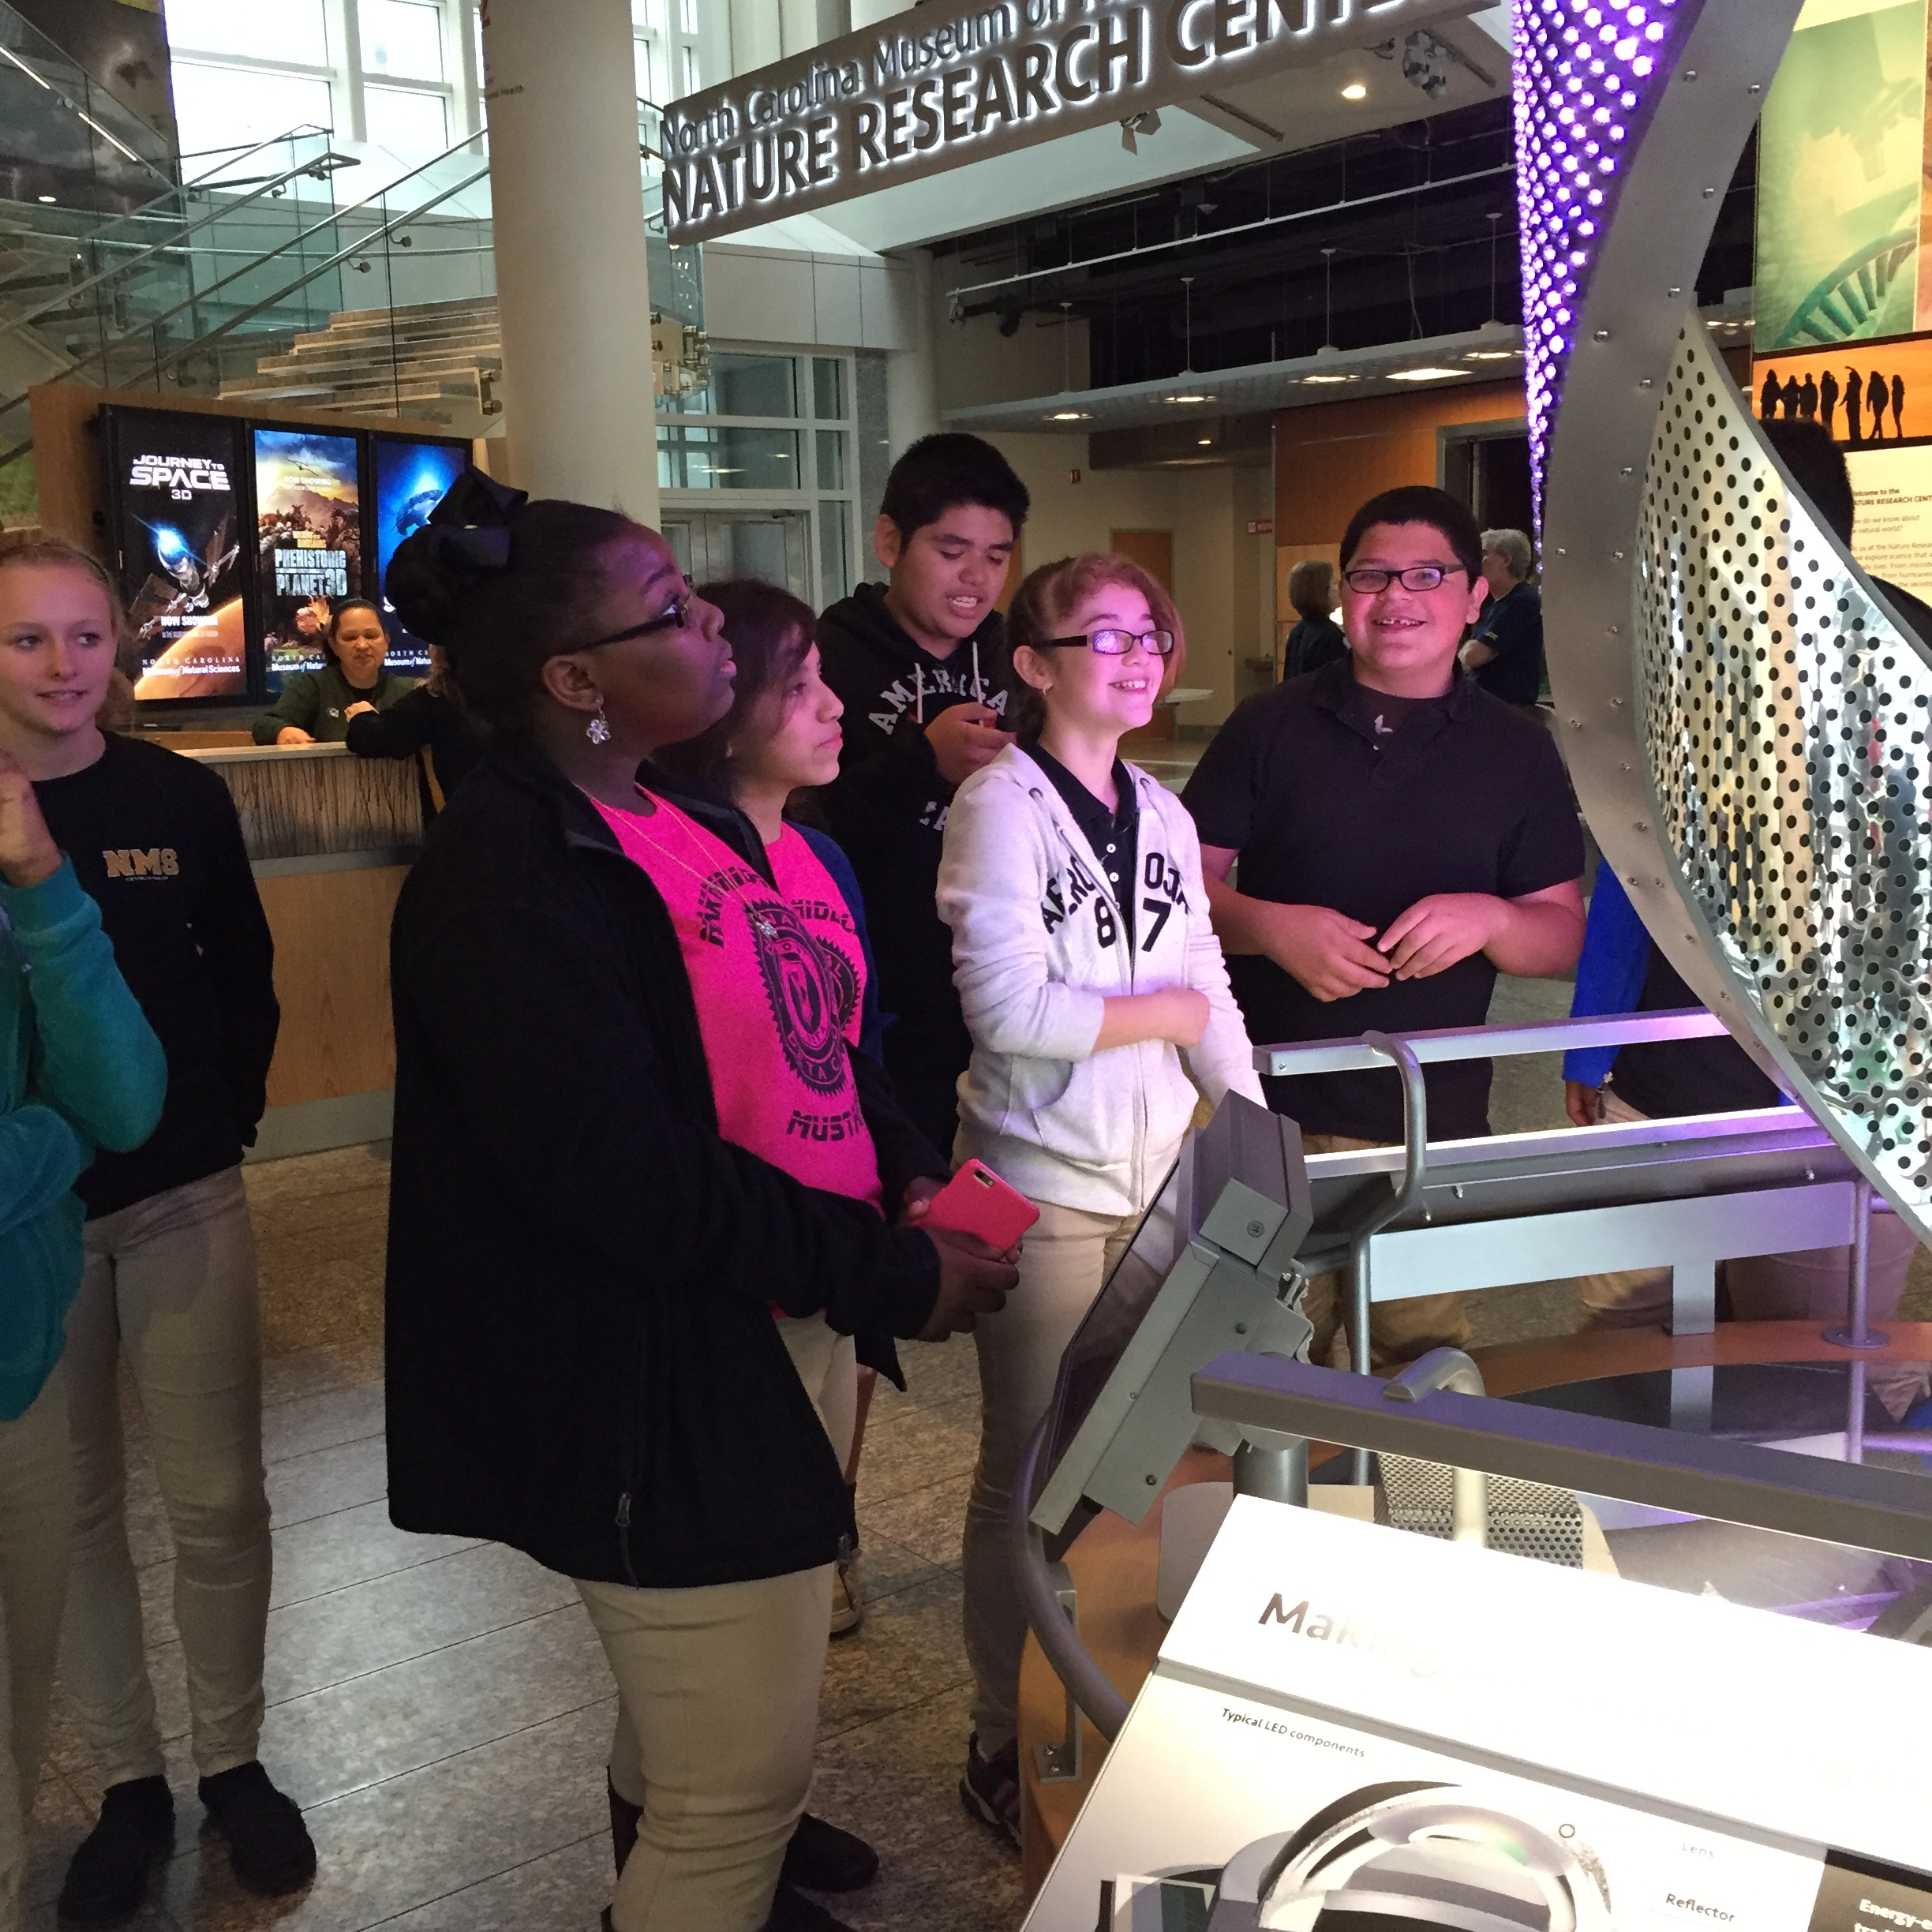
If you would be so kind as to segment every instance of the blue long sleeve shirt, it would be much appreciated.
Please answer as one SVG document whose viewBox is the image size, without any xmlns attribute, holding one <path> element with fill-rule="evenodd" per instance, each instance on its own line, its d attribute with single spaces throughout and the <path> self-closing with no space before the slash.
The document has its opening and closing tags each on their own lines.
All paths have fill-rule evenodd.
<svg viewBox="0 0 1932 1932">
<path fill-rule="evenodd" d="M 167 1080 L 163 1050 L 118 971 L 95 901 L 81 889 L 70 861 L 34 886 L 13 888 L 0 879 L 0 1421 L 17 1418 L 35 1400 L 62 1350 L 66 1313 L 80 1281 L 84 1210 L 72 1187 L 99 1147 L 127 1151 L 146 1140 L 159 1121 Z"/>
<path fill-rule="evenodd" d="M 1650 935 L 1608 862 L 1598 867 L 1588 910 L 1585 942 L 1578 964 L 1571 1017 L 1578 1018 L 1627 1014 L 1638 1010 L 1647 976 L 1651 945 Z M 1615 1046 L 1574 1049 L 1563 1057 L 1563 1078 L 1593 1088 L 1604 1084 L 1619 1050 Z"/>
</svg>

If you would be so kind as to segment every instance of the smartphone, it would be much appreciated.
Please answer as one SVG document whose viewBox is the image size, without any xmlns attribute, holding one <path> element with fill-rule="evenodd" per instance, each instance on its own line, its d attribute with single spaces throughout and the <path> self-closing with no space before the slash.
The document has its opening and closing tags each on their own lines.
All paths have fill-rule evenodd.
<svg viewBox="0 0 1932 1932">
<path fill-rule="evenodd" d="M 1011 1249 L 1040 1216 L 1039 1208 L 978 1159 L 968 1159 L 930 1204 L 925 1225 L 975 1235 L 1000 1251 Z"/>
</svg>

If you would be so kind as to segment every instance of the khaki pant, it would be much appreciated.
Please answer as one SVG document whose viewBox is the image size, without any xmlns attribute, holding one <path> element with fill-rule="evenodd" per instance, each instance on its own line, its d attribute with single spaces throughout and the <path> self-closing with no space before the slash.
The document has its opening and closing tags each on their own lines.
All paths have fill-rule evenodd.
<svg viewBox="0 0 1932 1932">
<path fill-rule="evenodd" d="M 0 1932 L 19 1932 L 27 1832 L 37 1791 L 67 1582 L 72 1507 L 71 1462 L 64 1367 L 58 1363 L 38 1398 L 21 1417 L 0 1423 Z"/>
<path fill-rule="evenodd" d="M 1413 1361 L 1438 1346 L 1466 1349 L 1474 1333 L 1466 1312 L 1467 1296 L 1459 1293 L 1415 1297 L 1372 1305 L 1371 1314 L 1371 1367 L 1378 1371 Z M 1312 1363 L 1345 1369 L 1353 1367 L 1348 1333 L 1349 1277 L 1345 1271 L 1333 1271 L 1311 1277 L 1304 1294 L 1303 1311 L 1315 1327 L 1309 1351 Z M 1333 1134 L 1304 1134 L 1303 1151 L 1314 1155 L 1357 1151 L 1389 1144 Z"/>
<path fill-rule="evenodd" d="M 856 1425 L 858 1372 L 853 1338 L 837 1334 L 820 1313 L 803 1317 L 781 1317 L 777 1323 L 780 1335 L 828 1435 L 841 1471 L 849 1466 Z"/>
<path fill-rule="evenodd" d="M 972 1718 L 983 1754 L 991 1757 L 1016 1735 L 1018 1678 L 1027 1623 L 1013 1579 L 1008 1518 L 1013 1485 L 1026 1443 L 1050 1404 L 1061 1357 L 1075 1331 L 1138 1227 L 1140 1216 L 1106 1217 L 1041 1201 L 1039 1220 L 1026 1234 L 1020 1260 L 1018 1286 L 998 1313 L 980 1317 L 975 1331 L 982 1390 L 982 1436 L 968 1510 L 964 1546 L 964 1625 L 968 1657 L 976 1682 Z"/>
<path fill-rule="evenodd" d="M 830 1616 L 832 1565 L 769 1578 L 704 1588 L 646 1589 L 579 1580 L 577 1584 L 618 1684 L 620 1708 L 608 1773 L 618 1795 L 642 1809 L 638 1838 L 617 1885 L 612 1911 L 616 1932 L 758 1932 L 769 1914 L 784 1855 L 808 1795 Z"/>
<path fill-rule="evenodd" d="M 263 1657 L 272 1565 L 261 1452 L 260 1331 L 254 1244 L 238 1166 L 162 1193 L 88 1224 L 84 1280 L 68 1320 L 67 1363 L 77 1496 L 73 1563 L 62 1661 L 104 1786 L 163 1773 L 165 1765 L 144 1649 L 139 1590 L 125 1525 L 125 1467 L 117 1374 L 125 1357 L 143 1407 L 176 1555 L 173 1607 L 185 1657 L 194 1762 L 206 1777 L 256 1758 L 264 1709 Z"/>
<path fill-rule="evenodd" d="M 1718 1264 L 1734 1318 L 1741 1320 L 1806 1320 L 1825 1327 L 1842 1327 L 1846 1319 L 1850 1250 L 1844 1246 L 1778 1255 L 1735 1258 Z M 1578 1290 L 1586 1328 L 1666 1326 L 1672 1312 L 1672 1271 L 1661 1267 L 1582 1276 Z M 1892 1213 L 1874 1211 L 1870 1219 L 1868 1320 L 1878 1325 L 1895 1316 L 1917 1243 L 1911 1227 Z M 1921 1365 L 1873 1361 L 1867 1368 L 1867 1385 L 1897 1420 L 1932 1387 L 1932 1375 Z M 1635 1122 L 1649 1118 L 1607 1088 L 1601 1091 L 1600 1118 L 1606 1122 Z"/>
</svg>

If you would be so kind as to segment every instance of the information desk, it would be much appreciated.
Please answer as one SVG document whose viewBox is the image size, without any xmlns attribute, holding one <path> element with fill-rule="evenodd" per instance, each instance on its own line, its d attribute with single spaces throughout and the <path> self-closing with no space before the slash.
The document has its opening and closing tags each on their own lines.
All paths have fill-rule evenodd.
<svg viewBox="0 0 1932 1932">
<path fill-rule="evenodd" d="M 268 1081 L 268 1110 L 249 1158 L 261 1160 L 387 1137 L 391 1129 L 395 1049 L 388 979 L 388 927 L 402 882 L 421 844 L 423 822 L 414 762 L 354 758 L 343 746 L 257 747 L 240 733 L 157 732 L 143 736 L 209 766 L 232 794 L 275 945 L 275 979 L 282 1009 L 279 1038 Z"/>
</svg>

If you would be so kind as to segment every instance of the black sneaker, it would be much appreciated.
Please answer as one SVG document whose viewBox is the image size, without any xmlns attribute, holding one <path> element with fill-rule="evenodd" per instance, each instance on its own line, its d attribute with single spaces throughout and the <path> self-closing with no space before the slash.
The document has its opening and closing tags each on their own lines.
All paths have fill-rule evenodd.
<svg viewBox="0 0 1932 1932">
<path fill-rule="evenodd" d="M 857 1890 L 870 1884 L 877 1875 L 880 1862 L 877 1852 L 861 1838 L 809 1813 L 802 1815 L 784 1855 L 780 1883 L 822 1892 L 841 1893 Z"/>
<path fill-rule="evenodd" d="M 316 1849 L 298 1806 L 275 1787 L 257 1760 L 200 1780 L 199 1792 L 212 1825 L 228 1843 L 232 1866 L 238 1880 L 249 1890 L 267 1896 L 280 1896 L 298 1890 L 312 1879 L 317 1866 Z"/>
<path fill-rule="evenodd" d="M 960 1795 L 968 1811 L 1005 1835 L 1016 1848 L 1021 1844 L 1020 1798 L 1017 1743 L 1010 1743 L 989 1759 L 981 1753 L 976 1733 L 970 1739 L 966 1767 L 960 1782 Z"/>
<path fill-rule="evenodd" d="M 174 1842 L 174 1805 L 165 1777 L 152 1777 L 119 1783 L 105 1791 L 98 1823 L 77 1848 L 70 1863 L 58 1901 L 58 1916 L 65 1923 L 88 1927 L 112 1927 L 133 1917 L 146 1898 L 152 1872 L 172 1852 Z"/>
<path fill-rule="evenodd" d="M 852 1929 L 818 1903 L 781 1880 L 762 1932 L 852 1932 Z"/>
</svg>

